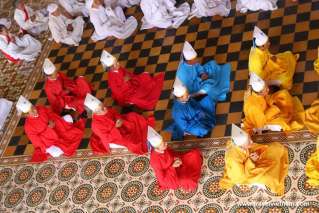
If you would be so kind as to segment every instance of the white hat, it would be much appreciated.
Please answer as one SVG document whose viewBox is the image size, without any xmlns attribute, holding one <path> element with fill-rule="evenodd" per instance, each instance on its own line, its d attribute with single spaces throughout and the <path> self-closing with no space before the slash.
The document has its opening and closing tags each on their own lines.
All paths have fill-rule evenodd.
<svg viewBox="0 0 319 213">
<path fill-rule="evenodd" d="M 6 27 L 8 30 L 11 26 L 11 21 L 5 18 L 0 18 L 0 25 L 2 25 Z"/>
<path fill-rule="evenodd" d="M 257 46 L 261 46 L 267 43 L 268 39 L 268 37 L 261 29 L 256 26 L 254 27 L 253 38 L 255 38 L 255 42 Z"/>
<path fill-rule="evenodd" d="M 259 76 L 254 73 L 250 73 L 250 79 L 249 83 L 251 86 L 253 90 L 253 91 L 257 92 L 257 93 L 262 91 L 265 87 L 265 81 L 259 77 Z"/>
<path fill-rule="evenodd" d="M 63 116 L 64 121 L 68 122 L 69 123 L 73 123 L 73 119 L 71 115 L 68 114 Z"/>
<path fill-rule="evenodd" d="M 86 0 L 86 7 L 87 9 L 91 9 L 94 2 L 94 0 Z"/>
<path fill-rule="evenodd" d="M 187 89 L 183 84 L 178 77 L 176 77 L 173 87 L 173 93 L 177 98 L 178 96 L 178 98 L 183 96 L 187 91 Z"/>
<path fill-rule="evenodd" d="M 191 60 L 197 57 L 197 53 L 196 52 L 189 42 L 187 41 L 185 41 L 183 48 L 183 52 L 182 50 L 185 59 L 187 60 Z"/>
<path fill-rule="evenodd" d="M 55 72 L 56 68 L 54 64 L 52 63 L 50 59 L 46 58 L 44 61 L 43 68 L 44 73 L 47 75 L 51 75 Z"/>
<path fill-rule="evenodd" d="M 116 58 L 110 54 L 110 53 L 105 50 L 103 50 L 102 54 L 100 59 L 102 64 L 108 67 L 112 66 L 116 61 Z"/>
<path fill-rule="evenodd" d="M 249 141 L 249 137 L 247 133 L 240 128 L 234 124 L 232 124 L 232 128 L 231 133 L 232 140 L 237 146 L 241 146 L 247 144 Z"/>
<path fill-rule="evenodd" d="M 84 105 L 92 111 L 95 112 L 97 111 L 102 103 L 101 101 L 92 95 L 88 93 L 87 93 L 84 103 Z"/>
<path fill-rule="evenodd" d="M 161 144 L 163 140 L 162 136 L 155 131 L 151 126 L 148 126 L 147 140 L 148 140 L 152 147 L 157 148 Z"/>
<path fill-rule="evenodd" d="M 32 103 L 27 99 L 23 96 L 20 96 L 16 105 L 17 110 L 24 113 L 28 113 L 31 109 L 32 107 Z"/>
<path fill-rule="evenodd" d="M 58 5 L 54 3 L 52 3 L 47 6 L 47 10 L 50 14 L 54 12 L 58 9 Z"/>
</svg>

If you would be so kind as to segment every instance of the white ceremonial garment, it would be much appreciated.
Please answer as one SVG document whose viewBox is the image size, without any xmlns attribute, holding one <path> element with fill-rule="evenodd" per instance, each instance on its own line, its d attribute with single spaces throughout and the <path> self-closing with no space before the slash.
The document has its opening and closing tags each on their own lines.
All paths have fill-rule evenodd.
<svg viewBox="0 0 319 213">
<path fill-rule="evenodd" d="M 59 0 L 59 4 L 69 13 L 73 16 L 77 16 L 77 15 L 81 14 L 85 17 L 87 17 L 89 16 L 89 12 L 87 8 L 86 7 L 84 2 L 81 2 L 77 0 Z"/>
<path fill-rule="evenodd" d="M 30 33 L 35 35 L 39 35 L 41 33 L 48 30 L 48 17 L 43 14 L 44 13 L 39 10 L 40 11 L 35 11 L 31 8 L 27 6 L 25 6 L 28 14 L 28 20 L 24 11 L 19 9 L 15 9 L 14 16 L 14 20 L 16 21 L 20 28 Z M 35 15 L 35 17 L 36 17 L 34 21 L 31 21 L 31 17 Z"/>
<path fill-rule="evenodd" d="M 193 17 L 194 16 L 198 18 L 212 16 L 218 15 L 223 16 L 228 16 L 231 10 L 231 4 L 230 0 L 194 0 L 191 11 L 191 15 L 189 16 Z"/>
<path fill-rule="evenodd" d="M 242 12 L 240 13 L 245 13 L 249 10 L 254 11 L 262 10 L 265 11 L 272 10 L 270 11 L 275 10 L 279 7 L 277 7 L 277 1 L 279 0 L 237 0 L 236 9 L 236 10 Z"/>
<path fill-rule="evenodd" d="M 26 34 L 21 37 L 10 35 L 11 38 L 15 38 L 15 41 L 11 40 L 11 41 L 5 36 L 4 35 L 0 35 L 0 49 L 7 54 L 13 58 L 17 60 L 34 61 L 40 53 L 41 52 L 42 44 L 37 40 L 30 35 Z"/>
<path fill-rule="evenodd" d="M 145 29 L 149 29 L 155 27 L 162 28 L 166 28 L 170 27 L 177 28 L 184 22 L 190 13 L 190 6 L 186 1 L 177 8 L 175 7 L 176 1 L 174 0 L 141 0 L 140 6 L 144 16 L 142 19 L 142 25 L 141 30 Z"/>
<path fill-rule="evenodd" d="M 89 9 L 90 15 L 90 20 L 94 27 L 95 31 L 91 38 L 93 41 L 97 41 L 102 40 L 109 36 L 113 36 L 120 39 L 125 39 L 133 34 L 138 24 L 136 19 L 131 15 L 127 20 L 121 7 L 116 7 L 113 11 L 110 7 L 104 8 L 103 6 L 99 6 L 99 8 L 93 8 Z"/>
<path fill-rule="evenodd" d="M 7 118 L 10 113 L 13 103 L 10 101 L 6 99 L 2 98 L 0 98 L 0 129 L 1 131 L 4 126 L 4 124 Z"/>
<path fill-rule="evenodd" d="M 141 0 L 104 0 L 104 5 L 105 7 L 109 7 L 113 8 L 117 6 L 119 6 L 123 8 L 128 8 L 139 4 Z"/>
<path fill-rule="evenodd" d="M 73 45 L 78 46 L 80 41 L 81 41 L 84 27 L 84 21 L 82 17 L 80 16 L 74 19 L 70 19 L 62 15 L 56 16 L 55 16 L 51 14 L 49 17 L 49 28 L 51 32 L 53 39 L 58 43 L 63 43 L 69 45 Z M 69 31 L 68 32 L 67 27 L 70 23 L 73 27 L 73 31 Z"/>
</svg>

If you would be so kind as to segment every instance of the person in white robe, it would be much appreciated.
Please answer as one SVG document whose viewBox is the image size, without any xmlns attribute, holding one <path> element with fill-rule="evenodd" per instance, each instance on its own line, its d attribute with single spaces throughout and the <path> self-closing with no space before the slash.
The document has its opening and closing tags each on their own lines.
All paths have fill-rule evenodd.
<svg viewBox="0 0 319 213">
<path fill-rule="evenodd" d="M 28 62 L 36 60 L 37 56 L 40 54 L 42 46 L 40 42 L 32 37 L 31 35 L 25 34 L 27 35 L 16 36 L 9 33 L 7 27 L 0 23 L 0 50 L 5 56 L 9 61 L 13 62 L 23 60 L 28 61 Z"/>
<path fill-rule="evenodd" d="M 231 10 L 231 4 L 230 0 L 194 0 L 194 2 L 191 9 L 191 13 L 189 18 L 187 19 L 191 19 L 193 17 L 197 17 L 197 18 L 213 16 L 217 15 L 224 16 L 228 16 Z"/>
<path fill-rule="evenodd" d="M 6 99 L 2 98 L 0 98 L 0 129 L 1 131 L 4 127 L 5 122 L 7 118 L 10 113 L 12 106 L 13 103 L 10 101 Z"/>
<path fill-rule="evenodd" d="M 186 20 L 190 13 L 190 8 L 189 3 L 185 2 L 178 7 L 175 7 L 176 1 L 174 0 L 141 0 L 140 6 L 144 16 L 142 19 L 142 23 L 141 30 L 146 29 L 155 28 L 153 27 L 162 28 L 170 28 L 168 27 L 178 28 Z"/>
<path fill-rule="evenodd" d="M 81 16 L 87 17 L 89 16 L 89 12 L 85 5 L 85 1 L 77 0 L 58 0 L 59 4 L 70 14 L 74 17 Z"/>
<path fill-rule="evenodd" d="M 138 24 L 136 19 L 132 16 L 126 19 L 122 8 L 118 6 L 113 9 L 110 7 L 104 7 L 102 0 L 87 0 L 87 8 L 89 9 L 90 19 L 93 25 L 95 30 L 91 38 L 95 42 L 106 38 L 110 36 L 113 36 L 120 39 L 125 39 L 132 35 L 137 27 Z"/>
<path fill-rule="evenodd" d="M 277 1 L 279 0 L 237 0 L 236 9 L 236 10 L 242 12 L 240 13 L 245 13 L 249 10 L 254 11 L 262 10 L 264 11 L 275 10 L 279 7 L 277 7 Z"/>
<path fill-rule="evenodd" d="M 104 0 L 104 5 L 105 7 L 109 7 L 113 8 L 117 6 L 119 6 L 123 8 L 128 8 L 133 6 L 136 5 L 140 4 L 140 0 Z"/>
<path fill-rule="evenodd" d="M 28 33 L 32 35 L 38 35 L 48 30 L 48 20 L 47 11 L 45 10 L 39 10 L 35 11 L 30 7 L 24 4 L 24 0 L 14 0 L 15 5 L 14 18 L 14 19 L 19 26 L 22 32 L 24 33 Z"/>
<path fill-rule="evenodd" d="M 56 43 L 65 43 L 63 44 L 78 46 L 80 41 L 81 41 L 82 36 L 84 27 L 84 22 L 83 17 L 79 16 L 74 19 L 70 19 L 66 17 L 62 14 L 61 10 L 57 4 L 51 3 L 53 4 L 49 4 L 47 9 L 50 13 L 49 18 L 49 28 L 51 32 L 52 36 Z"/>
</svg>

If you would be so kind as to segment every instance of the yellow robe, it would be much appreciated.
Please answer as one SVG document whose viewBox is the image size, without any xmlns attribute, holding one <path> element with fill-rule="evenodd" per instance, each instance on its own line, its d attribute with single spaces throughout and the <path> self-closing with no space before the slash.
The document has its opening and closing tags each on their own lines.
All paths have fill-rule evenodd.
<svg viewBox="0 0 319 213">
<path fill-rule="evenodd" d="M 229 141 L 227 145 L 227 149 L 225 155 L 225 162 L 224 175 L 220 181 L 220 187 L 227 190 L 231 188 L 237 184 L 262 184 L 267 186 L 274 193 L 280 195 L 284 194 L 285 185 L 284 184 L 284 180 L 288 173 L 288 152 L 287 148 L 280 144 L 276 142 L 266 145 L 262 145 L 253 143 L 250 148 L 246 151 L 235 145 Z M 260 157 L 256 162 L 252 161 L 249 156 L 251 152 L 257 152 Z"/>
<path fill-rule="evenodd" d="M 306 110 L 305 113 L 305 125 L 310 131 L 315 133 L 319 133 L 319 98 L 312 103 L 311 107 Z"/>
<path fill-rule="evenodd" d="M 316 152 L 311 155 L 306 164 L 305 171 L 306 175 L 308 178 L 307 183 L 312 186 L 316 187 L 319 186 L 319 149 L 318 151 L 319 143 L 319 138 L 318 136 L 317 143 L 317 148 Z"/>
<path fill-rule="evenodd" d="M 317 73 L 319 76 L 319 58 L 315 60 L 314 65 L 314 69 Z"/>
<path fill-rule="evenodd" d="M 267 50 L 262 50 L 257 47 L 256 48 L 252 47 L 250 52 L 249 59 L 249 72 L 253 72 L 261 78 L 266 81 L 275 80 L 280 80 L 282 88 L 290 90 L 293 84 L 293 77 L 297 61 L 296 56 L 292 52 L 288 51 L 274 55 L 273 55 Z M 272 56 L 274 56 L 278 59 L 275 61 L 271 59 Z"/>
<path fill-rule="evenodd" d="M 294 131 L 302 129 L 304 126 L 304 120 L 305 114 L 303 106 L 299 99 L 296 97 L 292 97 L 287 90 L 281 90 L 271 95 L 263 96 L 257 94 L 253 92 L 245 98 L 244 103 L 244 111 L 245 117 L 243 120 L 244 128 L 251 136 L 253 133 L 253 129 L 256 128 L 262 129 L 265 125 L 273 124 L 280 125 L 283 131 Z"/>
</svg>

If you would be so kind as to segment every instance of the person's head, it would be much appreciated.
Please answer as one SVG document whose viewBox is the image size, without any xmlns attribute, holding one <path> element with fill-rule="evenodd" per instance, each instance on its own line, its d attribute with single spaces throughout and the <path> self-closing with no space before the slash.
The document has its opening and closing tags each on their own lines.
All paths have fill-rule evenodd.
<svg viewBox="0 0 319 213">
<path fill-rule="evenodd" d="M 153 129 L 152 127 L 148 126 L 147 139 L 150 144 L 155 150 L 156 151 L 160 152 L 164 152 L 167 148 L 167 142 L 163 140 L 162 136 Z"/>
<path fill-rule="evenodd" d="M 117 69 L 121 66 L 120 65 L 116 58 L 108 52 L 105 50 L 103 50 L 100 60 L 102 64 L 102 66 L 106 69 Z"/>
<path fill-rule="evenodd" d="M 268 50 L 270 45 L 269 38 L 261 29 L 256 26 L 255 26 L 253 34 L 253 37 L 255 45 L 261 49 L 266 50 L 267 48 Z"/>
<path fill-rule="evenodd" d="M 92 114 L 103 114 L 105 111 L 106 110 L 103 103 L 98 99 L 92 95 L 88 93 L 86 96 L 84 103 L 85 108 L 86 107 L 94 113 Z"/>
<path fill-rule="evenodd" d="M 14 7 L 17 8 L 23 8 L 24 6 L 24 0 L 14 0 L 13 3 Z"/>
<path fill-rule="evenodd" d="M 34 117 L 38 116 L 38 113 L 36 109 L 29 100 L 24 97 L 25 96 L 20 96 L 17 102 L 16 107 L 18 112 L 21 113 L 27 114 Z"/>
<path fill-rule="evenodd" d="M 57 76 L 56 68 L 55 66 L 50 59 L 46 58 L 43 65 L 43 71 L 48 78 L 55 79 Z"/>
<path fill-rule="evenodd" d="M 232 124 L 231 137 L 232 143 L 239 147 L 243 149 L 248 149 L 252 142 L 248 134 L 240 128 L 238 127 L 234 124 Z"/>
<path fill-rule="evenodd" d="M 6 27 L 7 26 L 5 26 L 1 24 L 0 25 L 0 34 L 5 35 L 9 34 L 8 33 L 8 31 Z"/>
<path fill-rule="evenodd" d="M 62 15 L 61 14 L 61 12 L 59 8 L 58 4 L 52 3 L 47 6 L 47 10 L 49 13 L 50 14 L 56 16 Z"/>
<path fill-rule="evenodd" d="M 179 79 L 179 78 L 176 77 L 173 87 L 173 92 L 174 96 L 178 99 L 177 100 L 184 103 L 188 101 L 189 99 L 189 93 L 187 89 Z"/>
<path fill-rule="evenodd" d="M 197 55 L 196 51 L 194 49 L 188 41 L 185 41 L 183 48 L 183 55 L 186 61 L 191 64 L 192 63 L 196 63 Z"/>
<path fill-rule="evenodd" d="M 267 85 L 264 80 L 259 77 L 259 76 L 254 73 L 251 73 L 250 76 L 250 84 L 253 91 L 258 94 L 264 96 L 268 95 L 269 91 L 269 89 Z"/>
</svg>

